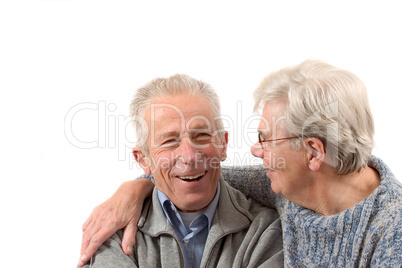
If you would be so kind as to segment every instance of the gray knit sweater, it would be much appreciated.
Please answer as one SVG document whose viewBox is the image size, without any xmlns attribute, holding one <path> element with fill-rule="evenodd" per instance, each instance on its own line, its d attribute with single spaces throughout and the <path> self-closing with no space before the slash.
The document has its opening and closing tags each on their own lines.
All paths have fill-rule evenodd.
<svg viewBox="0 0 402 268">
<path fill-rule="evenodd" d="M 372 155 L 368 165 L 377 170 L 381 177 L 381 183 L 371 195 L 352 207 L 338 214 L 331 216 L 321 216 L 306 208 L 301 207 L 272 192 L 269 181 L 266 177 L 266 169 L 262 166 L 234 167 L 224 167 L 222 170 L 224 179 L 234 187 L 265 205 L 276 208 L 280 214 L 283 232 L 285 267 L 402 267 L 402 185 L 396 179 L 384 162 Z"/>
</svg>

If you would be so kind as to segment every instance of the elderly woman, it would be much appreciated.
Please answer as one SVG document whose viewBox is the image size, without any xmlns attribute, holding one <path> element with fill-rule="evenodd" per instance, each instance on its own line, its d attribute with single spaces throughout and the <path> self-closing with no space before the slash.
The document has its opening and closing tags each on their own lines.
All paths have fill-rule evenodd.
<svg viewBox="0 0 402 268">
<path fill-rule="evenodd" d="M 374 127 L 366 90 L 360 79 L 350 72 L 336 68 L 321 61 L 308 60 L 303 63 L 274 72 L 264 78 L 254 93 L 256 101 L 255 110 L 263 109 L 258 132 L 258 141 L 251 149 L 254 156 L 262 158 L 265 167 L 233 167 L 223 169 L 223 176 L 231 185 L 264 204 L 276 208 L 281 217 L 283 231 L 285 267 L 364 267 L 371 266 L 400 267 L 402 260 L 402 186 L 383 162 L 372 155 Z M 82 261 L 87 260 L 102 242 L 111 234 L 129 223 L 123 243 L 123 250 L 129 254 L 134 241 L 132 232 L 139 213 L 139 207 L 150 183 L 139 180 L 123 184 L 115 195 L 95 210 L 83 227 Z"/>
</svg>

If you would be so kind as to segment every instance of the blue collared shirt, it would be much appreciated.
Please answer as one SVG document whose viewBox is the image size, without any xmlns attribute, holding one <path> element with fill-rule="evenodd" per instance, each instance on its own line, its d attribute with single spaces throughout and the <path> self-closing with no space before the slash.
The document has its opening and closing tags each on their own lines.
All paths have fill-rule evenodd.
<svg viewBox="0 0 402 268">
<path fill-rule="evenodd" d="M 158 190 L 158 198 L 163 211 L 173 228 L 180 242 L 183 249 L 183 253 L 186 267 L 200 267 L 202 257 L 205 245 L 215 212 L 218 204 L 220 193 L 220 185 L 218 182 L 217 192 L 213 200 L 205 209 L 205 210 L 192 221 L 189 226 L 190 231 L 188 231 L 175 205 L 170 201 L 166 195 Z"/>
</svg>

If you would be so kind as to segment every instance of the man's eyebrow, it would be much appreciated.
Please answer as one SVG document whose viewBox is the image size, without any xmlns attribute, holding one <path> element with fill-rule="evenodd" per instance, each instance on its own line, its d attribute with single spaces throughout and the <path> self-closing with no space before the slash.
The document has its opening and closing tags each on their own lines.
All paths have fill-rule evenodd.
<svg viewBox="0 0 402 268">
<path fill-rule="evenodd" d="M 160 135 L 158 136 L 163 139 L 164 138 L 173 137 L 173 136 L 175 137 L 180 136 L 180 133 L 176 131 L 166 131 L 168 132 L 164 132 Z"/>
<path fill-rule="evenodd" d="M 202 122 L 200 122 L 192 124 L 187 128 L 192 130 L 195 129 L 208 129 L 208 130 L 212 129 L 212 128 L 211 124 L 207 124 L 204 122 L 200 123 Z"/>
</svg>

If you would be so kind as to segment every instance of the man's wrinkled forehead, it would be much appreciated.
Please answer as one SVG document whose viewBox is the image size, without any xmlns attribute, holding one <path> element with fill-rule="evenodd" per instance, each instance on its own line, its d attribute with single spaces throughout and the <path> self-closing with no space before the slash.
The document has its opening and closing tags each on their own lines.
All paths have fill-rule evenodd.
<svg viewBox="0 0 402 268">
<path fill-rule="evenodd" d="M 169 128 L 176 128 L 178 127 L 182 130 L 203 130 L 212 131 L 216 129 L 216 124 L 213 117 L 213 112 L 211 106 L 207 100 L 200 99 L 200 102 L 195 105 L 188 104 L 181 99 L 181 100 L 177 97 L 169 97 L 166 102 L 160 99 L 151 103 L 145 111 L 145 120 L 151 125 L 158 125 L 168 131 L 174 131 Z"/>
<path fill-rule="evenodd" d="M 159 132 L 162 138 L 166 138 L 168 137 L 181 135 L 184 130 L 185 130 L 191 133 L 206 132 L 212 132 L 212 127 L 210 123 L 205 121 L 196 121 L 198 122 L 193 122 L 189 125 L 190 124 L 185 124 L 184 126 L 181 124 L 173 124 L 172 126 L 168 126 L 160 129 L 156 129 L 155 131 Z M 179 125 L 182 126 L 178 128 Z M 175 121 L 174 119 L 171 121 Z"/>
</svg>

